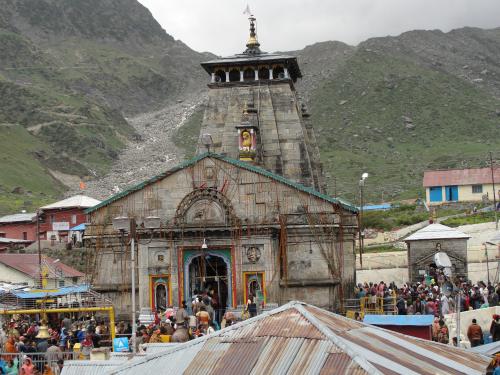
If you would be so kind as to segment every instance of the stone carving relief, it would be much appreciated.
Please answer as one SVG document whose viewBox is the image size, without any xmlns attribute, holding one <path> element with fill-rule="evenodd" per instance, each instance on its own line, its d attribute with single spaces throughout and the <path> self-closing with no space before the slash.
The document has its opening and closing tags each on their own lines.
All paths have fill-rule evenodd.
<svg viewBox="0 0 500 375">
<path fill-rule="evenodd" d="M 224 211 L 220 205 L 215 201 L 206 199 L 202 199 L 192 204 L 185 214 L 185 222 L 194 224 L 201 223 L 208 223 L 212 224 L 217 223 L 225 224 L 225 215 Z"/>
<path fill-rule="evenodd" d="M 246 250 L 246 257 L 249 263 L 253 264 L 257 263 L 260 260 L 262 253 L 258 246 L 249 246 Z"/>
<path fill-rule="evenodd" d="M 170 267 L 170 259 L 168 256 L 168 249 L 163 248 L 161 249 L 149 248 L 148 268 L 152 273 L 156 273 L 167 272 Z"/>
<path fill-rule="evenodd" d="M 176 212 L 176 223 L 181 224 L 195 225 L 206 224 L 235 224 L 239 221 L 235 214 L 230 201 L 219 191 L 215 188 L 201 188 L 193 191 L 185 197 L 179 205 Z"/>
</svg>

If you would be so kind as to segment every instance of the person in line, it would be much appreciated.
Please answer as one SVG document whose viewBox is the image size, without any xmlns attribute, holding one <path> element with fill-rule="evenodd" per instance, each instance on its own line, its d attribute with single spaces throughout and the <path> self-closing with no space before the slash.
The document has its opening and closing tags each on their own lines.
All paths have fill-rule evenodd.
<svg viewBox="0 0 500 375">
<path fill-rule="evenodd" d="M 250 293 L 247 302 L 246 307 L 246 311 L 248 311 L 250 318 L 253 317 L 255 317 L 257 314 L 257 306 L 255 302 L 255 298 L 252 293 Z"/>
<path fill-rule="evenodd" d="M 492 337 L 492 341 L 495 342 L 500 340 L 500 316 L 494 313 L 490 328 L 490 333 Z"/>
<path fill-rule="evenodd" d="M 477 320 L 476 319 L 472 319 L 472 323 L 468 328 L 467 332 L 467 336 L 471 344 L 471 347 L 475 347 L 481 345 L 483 340 L 483 333 L 481 327 L 477 324 Z"/>
</svg>

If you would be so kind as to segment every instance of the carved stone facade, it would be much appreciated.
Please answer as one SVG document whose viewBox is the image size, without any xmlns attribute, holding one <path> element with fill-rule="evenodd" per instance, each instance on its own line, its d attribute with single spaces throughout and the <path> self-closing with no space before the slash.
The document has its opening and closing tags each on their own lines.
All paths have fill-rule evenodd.
<svg viewBox="0 0 500 375">
<path fill-rule="evenodd" d="M 87 243 L 94 251 L 96 265 L 93 282 L 95 288 L 116 299 L 118 312 L 125 313 L 130 306 L 130 246 L 112 228 L 111 221 L 113 217 L 122 216 L 134 217 L 137 225 L 138 299 L 141 307 L 161 308 L 163 302 L 177 307 L 181 300 L 189 300 L 198 288 L 217 288 L 226 309 L 244 304 L 249 292 L 256 292 L 267 305 L 282 304 L 294 298 L 332 309 L 338 308 L 341 293 L 350 294 L 355 280 L 354 240 L 357 230 L 355 208 L 344 203 L 307 189 L 257 167 L 215 154 L 206 154 L 124 193 L 104 202 L 89 212 L 90 222 L 86 231 Z M 161 220 L 161 227 L 151 230 L 143 228 L 145 218 L 157 215 Z M 206 168 L 212 168 L 214 176 L 207 176 Z"/>
<path fill-rule="evenodd" d="M 301 75 L 295 56 L 261 53 L 257 40 L 254 21 L 251 16 L 251 35 L 244 54 L 210 61 L 202 64 L 211 77 L 208 102 L 202 124 L 201 139 L 213 144 L 199 145 L 196 158 L 116 196 L 89 210 L 90 222 L 86 231 L 87 243 L 95 255 L 94 288 L 117 299 L 117 310 L 125 313 L 130 306 L 127 297 L 130 293 L 130 250 L 112 229 L 111 219 L 118 216 L 134 218 L 137 225 L 138 291 L 140 308 L 162 309 L 167 305 L 177 306 L 184 300 L 188 301 L 201 291 L 211 289 L 218 294 L 222 311 L 245 304 L 249 294 L 255 295 L 260 306 L 282 304 L 291 300 L 299 300 L 330 309 L 338 308 L 343 297 L 352 294 L 355 278 L 354 242 L 357 231 L 357 209 L 348 203 L 326 195 L 318 148 L 309 116 L 304 106 L 299 103 L 293 84 Z M 145 222 L 148 217 L 157 217 L 162 222 L 160 227 L 148 230 Z"/>
</svg>

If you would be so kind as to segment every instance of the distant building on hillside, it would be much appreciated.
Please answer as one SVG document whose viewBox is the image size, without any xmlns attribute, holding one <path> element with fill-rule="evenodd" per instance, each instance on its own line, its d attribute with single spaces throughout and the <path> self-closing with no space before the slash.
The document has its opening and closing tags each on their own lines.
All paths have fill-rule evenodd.
<svg viewBox="0 0 500 375">
<path fill-rule="evenodd" d="M 36 213 L 19 213 L 0 217 L 0 240 L 1 238 L 0 249 L 1 250 L 10 246 L 6 244 L 17 244 L 21 243 L 25 244 L 29 244 L 36 241 Z"/>
<path fill-rule="evenodd" d="M 68 242 L 71 228 L 86 223 L 86 215 L 83 211 L 100 203 L 100 201 L 83 195 L 77 195 L 51 204 L 40 208 L 41 212 L 41 216 L 40 229 L 41 239 L 62 242 Z"/>
<path fill-rule="evenodd" d="M 11 283 L 25 283 L 29 286 L 37 285 L 40 275 L 40 271 L 38 254 L 0 254 L 0 281 Z M 67 265 L 49 257 L 44 256 L 42 260 L 42 273 L 44 273 L 47 283 L 44 287 L 51 288 L 56 288 L 81 283 L 85 275 L 77 270 Z"/>
<path fill-rule="evenodd" d="M 449 202 L 466 202 L 481 201 L 485 196 L 491 201 L 493 201 L 493 191 L 492 174 L 490 168 L 475 168 L 471 169 L 460 169 L 424 171 L 423 185 L 426 190 L 426 198 L 427 204 L 439 204 Z M 500 189 L 500 169 L 494 169 L 494 180 L 497 190 Z M 500 199 L 498 190 L 496 194 L 497 200 Z"/>
<path fill-rule="evenodd" d="M 431 268 L 436 266 L 434 263 L 434 256 L 436 253 L 443 252 L 447 254 L 452 264 L 452 275 L 467 277 L 468 273 L 467 252 L 467 240 L 471 237 L 466 234 L 453 228 L 440 224 L 432 224 L 414 233 L 405 239 L 408 251 L 408 263 L 410 282 L 420 281 L 424 275 L 430 274 Z"/>
</svg>

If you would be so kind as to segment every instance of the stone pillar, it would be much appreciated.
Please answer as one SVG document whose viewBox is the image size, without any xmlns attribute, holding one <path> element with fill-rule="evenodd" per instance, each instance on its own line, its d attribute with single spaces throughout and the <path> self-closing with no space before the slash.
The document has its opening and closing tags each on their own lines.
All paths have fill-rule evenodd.
<svg viewBox="0 0 500 375">
<path fill-rule="evenodd" d="M 215 83 L 215 72 L 212 72 L 211 75 L 211 83 Z"/>
<path fill-rule="evenodd" d="M 287 67 L 284 67 L 284 78 L 286 79 L 290 78 L 289 75 L 289 73 Z"/>
<path fill-rule="evenodd" d="M 244 74 L 243 70 L 240 70 L 240 82 L 243 82 L 244 80 Z"/>
<path fill-rule="evenodd" d="M 150 305 L 145 301 L 149 301 L 149 285 L 148 268 L 149 250 L 147 245 L 138 244 L 137 268 L 138 270 L 136 280 L 138 288 L 139 300 L 139 304 L 135 307 L 140 311 L 141 308 L 147 307 Z"/>
<path fill-rule="evenodd" d="M 259 80 L 259 76 L 258 69 L 256 69 L 254 70 L 255 76 L 255 80 L 257 81 Z"/>
<path fill-rule="evenodd" d="M 273 68 L 270 68 L 269 71 L 269 79 L 272 80 L 273 78 Z"/>
<path fill-rule="evenodd" d="M 226 78 L 226 82 L 229 82 L 230 81 L 229 76 L 229 71 L 227 71 L 225 72 Z"/>
</svg>

